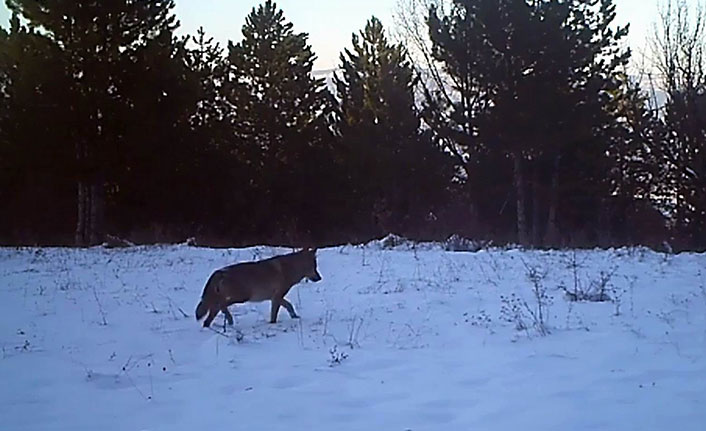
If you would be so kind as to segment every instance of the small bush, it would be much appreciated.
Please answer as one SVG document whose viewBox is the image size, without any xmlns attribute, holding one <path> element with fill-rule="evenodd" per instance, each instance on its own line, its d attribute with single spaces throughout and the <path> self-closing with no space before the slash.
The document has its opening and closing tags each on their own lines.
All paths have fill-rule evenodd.
<svg viewBox="0 0 706 431">
<path fill-rule="evenodd" d="M 333 367 L 339 365 L 348 358 L 348 354 L 344 351 L 339 351 L 337 345 L 334 345 L 329 351 L 329 358 L 328 362 L 330 367 Z"/>
<path fill-rule="evenodd" d="M 575 282 L 573 289 L 569 289 L 564 286 L 559 286 L 564 292 L 567 300 L 574 302 L 582 301 L 595 302 L 612 302 L 613 298 L 607 293 L 615 290 L 610 282 L 617 269 L 615 267 L 608 271 L 600 271 L 599 276 L 588 281 L 587 285 L 583 285 L 579 282 Z"/>
<path fill-rule="evenodd" d="M 534 300 L 531 305 L 524 299 L 519 297 L 513 293 L 509 297 L 501 296 L 501 300 L 502 304 L 500 313 L 502 319 L 515 325 L 515 329 L 519 331 L 527 331 L 529 336 L 529 329 L 533 329 L 543 336 L 548 335 L 550 332 L 548 327 L 549 309 L 553 302 L 553 298 L 547 293 L 547 289 L 543 281 L 547 275 L 545 271 L 541 271 L 537 268 L 525 264 L 527 280 L 532 284 L 532 296 Z"/>
</svg>

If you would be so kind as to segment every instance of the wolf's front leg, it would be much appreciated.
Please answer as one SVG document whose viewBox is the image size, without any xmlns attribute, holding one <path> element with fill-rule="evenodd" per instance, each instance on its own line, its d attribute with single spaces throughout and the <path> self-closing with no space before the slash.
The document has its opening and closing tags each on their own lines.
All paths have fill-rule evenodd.
<svg viewBox="0 0 706 431">
<path fill-rule="evenodd" d="M 291 318 L 299 318 L 299 316 L 297 315 L 293 306 L 290 302 L 283 298 L 282 297 L 281 303 L 282 301 L 282 306 L 287 310 Z"/>
<path fill-rule="evenodd" d="M 203 324 L 203 327 L 210 327 L 211 323 L 218 313 L 218 309 L 210 308 L 209 307 L 208 315 Z"/>
<path fill-rule="evenodd" d="M 226 321 L 227 321 L 228 325 L 233 326 L 234 322 L 232 314 L 229 311 L 226 305 L 221 307 L 221 312 L 224 313 Z"/>
</svg>

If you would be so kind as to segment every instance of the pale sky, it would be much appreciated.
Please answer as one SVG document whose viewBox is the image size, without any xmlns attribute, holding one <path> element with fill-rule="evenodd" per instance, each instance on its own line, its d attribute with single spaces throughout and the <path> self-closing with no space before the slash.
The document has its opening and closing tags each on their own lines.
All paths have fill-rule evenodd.
<svg viewBox="0 0 706 431">
<path fill-rule="evenodd" d="M 308 33 L 310 43 L 318 58 L 315 64 L 317 70 L 334 68 L 338 63 L 339 53 L 351 44 L 351 34 L 363 28 L 368 18 L 373 15 L 379 18 L 387 29 L 393 27 L 392 16 L 397 0 L 278 0 L 277 4 L 284 12 L 285 18 L 294 24 L 294 31 Z M 241 35 L 241 28 L 250 9 L 265 1 L 251 0 L 176 0 L 176 13 L 182 25 L 180 33 L 194 33 L 199 26 L 203 26 L 205 30 L 225 47 L 228 40 L 237 41 Z M 631 23 L 629 42 L 635 54 L 643 52 L 654 21 L 657 17 L 657 6 L 661 0 L 615 0 L 617 11 L 617 20 L 618 24 Z M 5 7 L 4 2 L 0 0 L 0 24 L 6 27 L 9 19 L 9 13 Z M 688 0 L 689 3 L 697 4 L 698 0 Z"/>
</svg>

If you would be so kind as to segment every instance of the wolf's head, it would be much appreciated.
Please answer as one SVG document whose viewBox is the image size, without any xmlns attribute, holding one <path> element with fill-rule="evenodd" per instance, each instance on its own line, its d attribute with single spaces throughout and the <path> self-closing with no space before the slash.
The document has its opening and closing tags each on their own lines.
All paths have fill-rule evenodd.
<svg viewBox="0 0 706 431">
<path fill-rule="evenodd" d="M 306 248 L 299 252 L 302 257 L 302 261 L 304 265 L 304 276 L 311 281 L 316 282 L 320 281 L 322 278 L 317 269 L 316 254 L 316 249 Z"/>
</svg>

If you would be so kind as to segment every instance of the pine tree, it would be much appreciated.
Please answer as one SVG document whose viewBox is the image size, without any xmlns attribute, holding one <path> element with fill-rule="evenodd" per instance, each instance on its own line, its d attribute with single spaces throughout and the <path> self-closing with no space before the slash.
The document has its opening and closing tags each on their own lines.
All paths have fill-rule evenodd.
<svg viewBox="0 0 706 431">
<path fill-rule="evenodd" d="M 226 120 L 229 111 L 226 102 L 223 97 L 222 90 L 227 78 L 227 62 L 224 55 L 224 51 L 214 39 L 206 36 L 205 30 L 201 26 L 198 30 L 196 35 L 191 38 L 193 47 L 189 51 L 186 59 L 188 68 L 195 74 L 199 84 L 198 106 L 196 112 L 191 119 L 192 127 L 197 128 L 205 128 L 222 127 Z"/>
<path fill-rule="evenodd" d="M 430 10 L 429 26 L 436 59 L 444 63 L 450 82 L 450 87 L 429 92 L 428 110 L 431 123 L 442 137 L 451 141 L 468 175 L 470 185 L 480 189 L 488 183 L 484 160 L 493 160 L 490 169 L 507 173 L 505 178 L 496 178 L 514 193 L 517 240 L 523 244 L 557 243 L 560 223 L 566 236 L 577 229 L 587 232 L 585 241 L 596 241 L 596 227 L 590 220 L 599 218 L 594 209 L 611 194 L 611 180 L 605 174 L 614 168 L 607 153 L 619 133 L 610 125 L 617 122 L 618 112 L 611 108 L 611 97 L 624 83 L 622 70 L 630 54 L 620 49 L 619 42 L 627 33 L 627 28 L 613 28 L 615 9 L 612 0 L 535 1 L 513 0 L 456 0 L 450 15 L 440 16 L 435 9 Z M 494 212 L 505 208 L 505 200 L 495 200 Z"/>
<path fill-rule="evenodd" d="M 139 86 L 146 83 L 157 84 L 165 63 L 178 48 L 173 43 L 172 33 L 178 23 L 171 12 L 174 6 L 173 0 L 124 0 L 108 2 L 93 0 L 70 1 L 64 0 L 52 0 L 40 2 L 25 0 L 8 0 L 8 7 L 23 18 L 31 29 L 39 29 L 52 43 L 63 66 L 63 75 L 69 77 L 66 96 L 62 101 L 69 136 L 67 140 L 71 145 L 75 160 L 74 174 L 77 179 L 77 192 L 76 243 L 80 245 L 94 244 L 101 241 L 105 230 L 106 193 L 128 187 L 130 182 L 118 184 L 121 178 L 125 182 L 125 173 L 133 168 L 130 164 L 145 154 L 145 147 L 135 151 L 137 142 L 152 144 L 166 137 L 161 132 L 174 126 L 168 122 L 187 104 L 174 101 L 177 92 L 166 92 L 166 84 Z M 156 119 L 154 110 L 141 110 L 147 97 L 161 108 L 165 117 Z M 154 130 L 145 121 L 148 117 L 161 126 Z M 138 88 L 149 91 L 145 94 L 135 92 Z M 161 150 L 154 149 L 146 152 L 153 154 Z"/>
<path fill-rule="evenodd" d="M 58 48 L 42 33 L 22 25 L 18 16 L 13 15 L 8 33 L 0 30 L 0 141 L 0 198 L 3 203 L 0 213 L 0 240 L 5 243 L 65 243 L 71 235 L 68 225 L 74 214 L 72 200 L 75 194 L 75 186 L 71 169 L 74 155 L 73 147 L 68 134 L 66 109 L 63 103 L 71 96 L 67 91 L 70 80 L 64 69 Z"/>
<path fill-rule="evenodd" d="M 202 140 L 203 134 L 196 133 L 192 120 L 198 108 L 202 86 L 198 76 L 189 68 L 186 38 L 175 38 L 170 31 L 164 31 L 141 48 L 131 61 L 125 63 L 119 72 L 126 78 L 117 89 L 121 102 L 105 108 L 111 115 L 116 144 L 107 148 L 107 159 L 113 161 L 107 169 L 110 189 L 109 204 L 111 225 L 124 234 L 152 225 L 169 237 L 157 238 L 151 232 L 141 241 L 178 240 L 190 235 L 185 231 L 201 211 L 199 186 L 203 187 L 201 161 L 202 148 L 207 146 L 207 140 Z"/>
<path fill-rule="evenodd" d="M 706 245 L 706 9 L 692 6 L 683 1 L 669 0 L 663 4 L 658 23 L 655 27 L 655 42 L 653 54 L 660 77 L 656 83 L 666 98 L 659 121 L 661 134 L 645 142 L 654 158 L 651 164 L 654 171 L 658 167 L 655 195 L 662 198 L 661 206 L 670 215 L 678 248 L 697 249 L 703 250 Z"/>
<path fill-rule="evenodd" d="M 392 231 L 411 235 L 410 229 L 420 227 L 425 216 L 443 199 L 445 188 L 452 176 L 446 159 L 427 134 L 420 131 L 420 117 L 415 105 L 415 91 L 417 83 L 412 66 L 402 45 L 393 45 L 388 42 L 381 22 L 374 17 L 368 21 L 364 30 L 352 37 L 352 50 L 346 49 L 341 55 L 341 76 L 334 79 L 340 100 L 337 127 L 346 149 L 351 200 L 359 205 L 352 214 L 363 220 L 371 220 L 375 225 L 373 234 L 383 234 Z"/>
<path fill-rule="evenodd" d="M 312 77 L 312 68 L 315 57 L 307 41 L 307 33 L 294 33 L 292 24 L 286 21 L 283 13 L 274 2 L 269 0 L 249 13 L 242 29 L 243 39 L 235 44 L 229 42 L 228 55 L 231 75 L 226 93 L 233 108 L 233 123 L 242 158 L 252 164 L 261 175 L 250 180 L 259 191 L 258 202 L 253 202 L 255 216 L 250 219 L 259 225 L 252 229 L 263 231 L 268 230 L 291 236 L 312 230 L 306 224 L 316 217 L 309 203 L 319 190 L 317 175 L 331 160 L 327 147 L 331 144 L 327 120 L 331 107 L 330 95 L 323 80 Z"/>
</svg>

